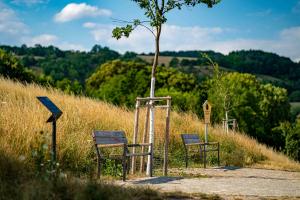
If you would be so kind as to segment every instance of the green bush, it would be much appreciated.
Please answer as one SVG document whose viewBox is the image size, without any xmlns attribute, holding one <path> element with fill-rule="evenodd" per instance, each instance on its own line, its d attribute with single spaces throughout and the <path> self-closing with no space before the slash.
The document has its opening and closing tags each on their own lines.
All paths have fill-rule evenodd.
<svg viewBox="0 0 300 200">
<path fill-rule="evenodd" d="M 297 124 L 291 129 L 290 130 L 286 136 L 286 141 L 285 148 L 286 154 L 295 160 L 300 161 L 300 119 L 298 119 Z"/>
</svg>

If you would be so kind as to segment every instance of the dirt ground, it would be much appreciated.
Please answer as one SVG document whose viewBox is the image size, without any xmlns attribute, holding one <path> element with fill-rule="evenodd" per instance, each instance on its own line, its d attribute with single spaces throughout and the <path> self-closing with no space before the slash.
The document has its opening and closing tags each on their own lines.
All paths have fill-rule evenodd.
<svg viewBox="0 0 300 200">
<path fill-rule="evenodd" d="M 169 174 L 185 174 L 185 178 L 181 177 L 159 177 L 130 179 L 124 183 L 118 182 L 122 185 L 137 185 L 148 186 L 152 188 L 157 189 L 163 192 L 180 192 L 194 194 L 199 193 L 212 194 L 216 194 L 226 199 L 259 199 L 263 198 L 288 199 L 300 199 L 300 172 L 291 172 L 274 170 L 270 170 L 246 168 L 220 167 L 222 168 L 216 168 L 204 169 L 200 168 L 182 169 L 171 169 Z"/>
</svg>

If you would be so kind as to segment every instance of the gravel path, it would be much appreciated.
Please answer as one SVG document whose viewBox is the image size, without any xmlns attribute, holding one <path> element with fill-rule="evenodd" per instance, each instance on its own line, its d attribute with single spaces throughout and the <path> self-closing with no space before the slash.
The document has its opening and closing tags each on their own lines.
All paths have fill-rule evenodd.
<svg viewBox="0 0 300 200">
<path fill-rule="evenodd" d="M 180 191 L 186 193 L 196 193 L 217 194 L 223 196 L 265 197 L 283 197 L 300 198 L 300 172 L 292 172 L 273 170 L 254 169 L 246 168 L 216 168 L 212 169 L 197 169 L 171 170 L 171 172 L 184 172 L 185 174 L 196 175 L 202 175 L 207 177 L 201 178 L 162 177 L 142 178 L 130 180 L 122 184 L 129 185 L 146 185 L 162 191 Z"/>
</svg>

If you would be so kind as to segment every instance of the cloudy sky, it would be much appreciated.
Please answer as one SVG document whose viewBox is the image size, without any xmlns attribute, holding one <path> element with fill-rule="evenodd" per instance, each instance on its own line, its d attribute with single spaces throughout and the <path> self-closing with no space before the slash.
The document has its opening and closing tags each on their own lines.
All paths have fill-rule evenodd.
<svg viewBox="0 0 300 200">
<path fill-rule="evenodd" d="M 226 54 L 230 51 L 244 49 L 259 49 L 289 57 L 295 61 L 300 61 L 300 0 L 224 0 L 214 8 L 209 9 L 204 5 L 200 5 L 194 8 L 185 8 L 180 11 L 173 11 L 167 15 L 168 21 L 164 26 L 161 41 L 161 50 L 214 50 Z M 117 40 L 111 37 L 111 32 L 114 27 L 122 24 L 115 23 L 113 19 L 132 20 L 137 18 L 146 19 L 141 11 L 132 0 L 87 0 L 83 1 L 51 0 L 0 0 L 0 44 L 17 45 L 25 44 L 29 46 L 36 44 L 57 46 L 62 49 L 69 49 L 89 51 L 95 43 L 103 46 L 107 46 L 122 53 L 126 51 L 147 52 L 152 52 L 154 48 L 152 35 L 145 29 L 139 28 L 127 39 Z"/>
</svg>

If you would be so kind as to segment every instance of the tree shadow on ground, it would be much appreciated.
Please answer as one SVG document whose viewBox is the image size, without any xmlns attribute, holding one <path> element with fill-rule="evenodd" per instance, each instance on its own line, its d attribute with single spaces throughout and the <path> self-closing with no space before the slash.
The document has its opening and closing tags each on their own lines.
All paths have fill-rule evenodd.
<svg viewBox="0 0 300 200">
<path fill-rule="evenodd" d="M 214 169 L 221 169 L 225 171 L 231 171 L 241 169 L 241 167 L 231 166 L 223 166 L 221 167 L 217 167 Z"/>
<path fill-rule="evenodd" d="M 138 180 L 131 182 L 134 184 L 157 184 L 168 183 L 174 181 L 183 179 L 183 177 L 153 177 L 155 178 L 151 178 L 144 180 Z"/>
</svg>

